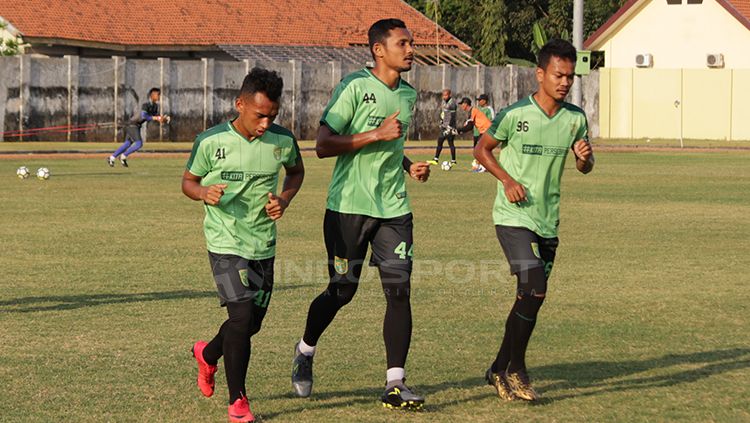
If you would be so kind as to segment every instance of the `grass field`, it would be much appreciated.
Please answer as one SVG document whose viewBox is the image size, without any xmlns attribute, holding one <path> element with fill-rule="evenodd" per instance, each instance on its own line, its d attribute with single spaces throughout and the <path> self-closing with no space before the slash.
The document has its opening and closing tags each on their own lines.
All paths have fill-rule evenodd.
<svg viewBox="0 0 750 423">
<path fill-rule="evenodd" d="M 306 157 L 306 184 L 279 225 L 276 286 L 263 330 L 255 338 L 248 383 L 252 409 L 262 421 L 299 422 L 342 421 L 490 422 L 669 421 L 750 421 L 750 294 L 747 270 L 750 266 L 750 151 L 707 153 L 599 153 L 596 171 L 583 177 L 569 163 L 563 186 L 560 247 L 548 294 L 528 353 L 531 375 L 544 399 L 536 405 L 500 402 L 481 378 L 496 352 L 514 288 L 489 217 L 496 186 L 488 175 L 435 171 L 427 184 L 408 183 L 415 216 L 416 267 L 413 283 L 414 336 L 408 364 L 409 384 L 428 396 L 425 413 L 404 415 L 381 408 L 378 401 L 384 382 L 384 350 L 381 333 L 384 303 L 375 272 L 366 270 L 358 296 L 339 315 L 319 343 L 314 394 L 310 400 L 292 398 L 289 376 L 292 345 L 301 336 L 308 304 L 326 284 L 321 225 L 332 161 Z M 217 395 L 203 399 L 195 385 L 195 364 L 188 350 L 196 339 L 209 339 L 226 316 L 215 296 L 201 228 L 202 208 L 182 195 L 179 188 L 184 159 L 157 159 L 133 156 L 130 169 L 107 167 L 101 157 L 74 160 L 0 159 L 0 179 L 4 204 L 0 217 L 2 288 L 0 292 L 0 381 L 0 420 L 11 422 L 127 422 L 226 422 L 226 388 L 222 367 L 217 378 Z M 20 166 L 51 168 L 50 181 L 17 180 L 14 170 Z"/>
<path fill-rule="evenodd" d="M 113 152 L 120 144 L 113 142 L 0 142 L 0 154 L 6 153 L 34 151 L 39 152 L 61 151 L 66 152 Z M 597 147 L 616 147 L 667 148 L 680 148 L 680 140 L 660 139 L 594 139 L 593 144 Z M 704 148 L 750 149 L 750 141 L 692 140 L 684 140 L 683 144 L 687 149 Z M 144 145 L 143 150 L 149 152 L 178 151 L 189 151 L 192 147 L 192 142 L 165 142 L 147 141 Z M 425 148 L 432 151 L 435 146 L 435 140 L 409 140 L 406 145 L 410 148 Z M 469 139 L 458 139 L 455 144 L 460 147 L 471 147 L 473 142 Z M 314 148 L 314 142 L 310 140 L 299 140 L 300 148 Z"/>
</svg>

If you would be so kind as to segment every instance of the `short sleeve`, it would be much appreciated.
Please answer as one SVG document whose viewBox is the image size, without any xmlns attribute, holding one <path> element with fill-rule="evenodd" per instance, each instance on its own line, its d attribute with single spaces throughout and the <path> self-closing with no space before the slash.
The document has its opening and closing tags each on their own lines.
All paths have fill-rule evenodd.
<svg viewBox="0 0 750 423">
<path fill-rule="evenodd" d="M 487 132 L 494 138 L 499 142 L 504 143 L 508 141 L 510 135 L 511 119 L 505 111 L 500 111 L 492 122 L 490 127 Z"/>
<path fill-rule="evenodd" d="M 211 164 L 207 154 L 207 143 L 203 142 L 201 138 L 196 138 L 186 167 L 189 172 L 197 176 L 204 177 L 211 170 Z"/>
<path fill-rule="evenodd" d="M 323 113 L 320 123 L 328 126 L 331 130 L 337 134 L 343 134 L 347 129 L 354 116 L 356 108 L 356 95 L 354 85 L 348 81 L 344 82 L 342 81 L 335 89 L 331 99 Z"/>
<path fill-rule="evenodd" d="M 298 144 L 296 139 L 292 137 L 292 144 L 291 148 L 286 149 L 287 153 L 285 158 L 283 164 L 285 168 L 291 168 L 299 164 L 302 160 Z"/>
<path fill-rule="evenodd" d="M 588 125 L 586 115 L 585 117 L 585 113 L 581 118 L 582 120 L 582 124 L 579 128 L 575 138 L 574 142 L 582 139 L 586 141 L 587 142 L 589 142 Z"/>
</svg>

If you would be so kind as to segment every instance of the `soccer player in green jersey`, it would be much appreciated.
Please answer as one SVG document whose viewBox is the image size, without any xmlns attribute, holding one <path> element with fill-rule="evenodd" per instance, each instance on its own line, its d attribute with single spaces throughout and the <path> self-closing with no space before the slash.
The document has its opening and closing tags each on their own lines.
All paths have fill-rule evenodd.
<svg viewBox="0 0 750 423">
<path fill-rule="evenodd" d="M 531 401 L 538 399 L 538 395 L 530 384 L 525 361 L 526 348 L 535 325 L 538 312 L 544 300 L 558 242 L 560 182 L 568 151 L 572 149 L 576 159 L 576 168 L 585 175 L 593 169 L 594 159 L 588 139 L 587 119 L 581 109 L 564 101 L 573 83 L 576 51 L 569 42 L 553 39 L 540 50 L 536 72 L 538 89 L 535 93 L 500 111 L 474 150 L 474 156 L 498 181 L 498 190 L 493 209 L 493 216 L 496 232 L 512 273 L 517 277 L 516 299 L 505 324 L 505 334 L 495 361 L 486 373 L 487 382 L 494 386 L 500 398 L 507 400 L 520 399 Z M 492 150 L 500 145 L 499 161 L 493 157 Z"/>
<path fill-rule="evenodd" d="M 305 397 L 311 395 L 313 379 L 312 371 L 313 357 L 320 337 L 342 307 L 351 301 L 355 293 L 369 245 L 373 250 L 369 264 L 378 268 L 386 301 L 386 309 L 383 327 L 387 363 L 386 388 L 381 401 L 386 408 L 421 409 L 424 399 L 405 386 L 405 365 L 411 337 L 410 278 L 412 268 L 413 230 L 412 216 L 405 186 L 404 171 L 420 182 L 426 181 L 429 175 L 428 163 L 412 163 L 404 154 L 404 144 L 417 96 L 416 91 L 399 75 L 411 69 L 413 58 L 413 38 L 403 22 L 397 19 L 384 19 L 373 24 L 368 31 L 369 45 L 376 65 L 371 69 L 365 68 L 344 77 L 334 91 L 332 98 L 324 111 L 316 143 L 317 157 L 337 157 L 329 189 L 324 224 L 324 236 L 328 259 L 329 285 L 310 305 L 303 337 L 296 345 L 292 376 L 293 389 L 298 396 Z"/>
<path fill-rule="evenodd" d="M 205 131 L 196 138 L 182 181 L 182 191 L 190 199 L 203 201 L 205 211 L 204 228 L 209 258 L 221 305 L 227 308 L 228 318 L 210 342 L 197 341 L 193 347 L 193 354 L 198 364 L 198 385 L 205 396 L 210 397 L 214 391 L 214 378 L 219 358 L 223 356 L 229 393 L 229 419 L 234 422 L 254 421 L 246 396 L 245 381 L 251 350 L 251 337 L 259 331 L 269 303 L 273 287 L 276 228 L 275 221 L 281 218 L 303 182 L 304 168 L 295 137 L 290 131 L 273 123 L 278 114 L 283 82 L 277 73 L 255 67 L 245 78 L 235 102 L 238 117 Z M 280 194 L 276 195 L 280 170 L 283 166 L 286 174 Z"/>
</svg>

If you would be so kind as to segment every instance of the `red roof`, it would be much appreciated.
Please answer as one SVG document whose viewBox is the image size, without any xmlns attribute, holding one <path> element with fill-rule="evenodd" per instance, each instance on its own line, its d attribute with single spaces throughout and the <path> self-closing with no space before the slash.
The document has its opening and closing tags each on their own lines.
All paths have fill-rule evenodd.
<svg viewBox="0 0 750 423">
<path fill-rule="evenodd" d="M 125 45 L 203 45 L 236 44 L 320 46 L 345 47 L 354 44 L 367 45 L 367 30 L 371 24 L 382 18 L 395 17 L 404 20 L 419 45 L 436 45 L 435 23 L 401 0 L 381 0 L 375 1 L 353 0 L 169 0 L 150 2 L 131 0 L 72 0 L 60 1 L 38 0 L 0 0 L 0 16 L 7 20 L 28 40 L 35 38 L 62 39 Z M 440 45 L 470 50 L 469 46 L 440 28 Z"/>
<path fill-rule="evenodd" d="M 584 42 L 584 48 L 588 48 L 597 41 L 613 26 L 636 5 L 645 0 L 628 0 L 624 5 Z M 733 16 L 741 23 L 750 30 L 750 0 L 714 0 L 727 10 Z"/>
</svg>

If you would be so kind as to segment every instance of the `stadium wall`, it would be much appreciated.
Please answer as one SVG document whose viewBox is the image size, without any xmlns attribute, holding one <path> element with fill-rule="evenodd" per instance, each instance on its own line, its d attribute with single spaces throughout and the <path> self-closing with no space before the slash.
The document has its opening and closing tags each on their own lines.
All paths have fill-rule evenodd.
<svg viewBox="0 0 750 423">
<path fill-rule="evenodd" d="M 170 124 L 148 124 L 146 139 L 168 141 L 188 141 L 207 128 L 234 117 L 234 98 L 247 72 L 255 65 L 278 71 L 284 79 L 284 89 L 278 123 L 293 130 L 302 139 L 313 139 L 317 133 L 318 121 L 334 87 L 342 77 L 361 67 L 337 62 L 324 63 L 253 61 L 233 62 L 210 59 L 193 60 L 102 58 L 81 58 L 74 56 L 52 58 L 23 56 L 0 58 L 0 141 L 119 141 L 123 122 L 127 121 L 146 99 L 146 94 L 151 87 L 162 89 L 162 112 L 173 116 Z M 496 111 L 533 92 L 536 87 L 533 69 L 514 66 L 488 67 L 415 66 L 403 76 L 418 92 L 418 103 L 409 134 L 411 140 L 432 139 L 437 136 L 442 88 L 451 88 L 455 98 L 468 97 L 474 99 L 478 94 L 487 93 Z M 592 137 L 598 137 L 599 76 L 595 72 L 583 78 L 584 108 L 588 114 Z M 466 113 L 459 111 L 459 122 L 466 118 Z M 39 128 L 60 127 L 52 130 L 35 131 Z"/>
<path fill-rule="evenodd" d="M 634 139 L 654 138 L 673 139 L 750 140 L 750 104 L 742 101 L 743 95 L 750 91 L 750 70 L 742 69 L 655 69 L 607 68 L 599 70 L 600 86 L 600 137 L 605 138 Z"/>
</svg>

